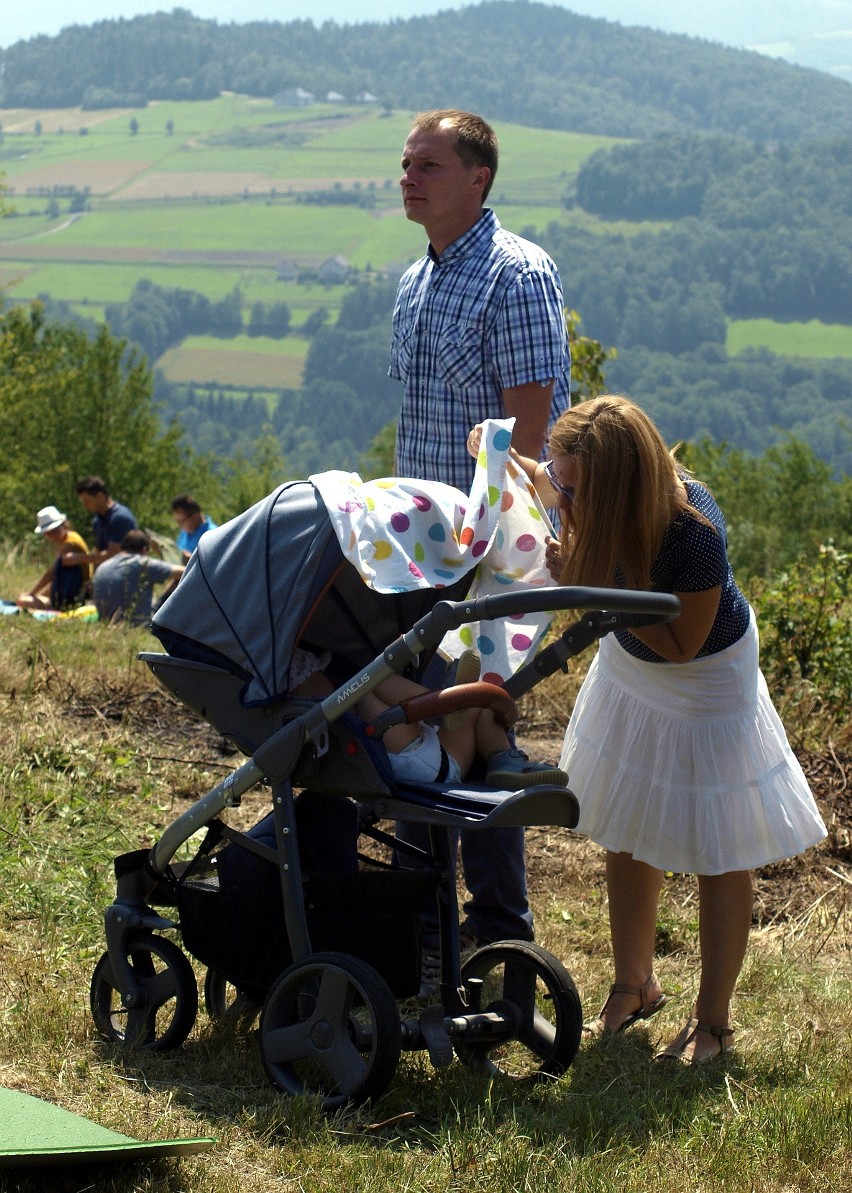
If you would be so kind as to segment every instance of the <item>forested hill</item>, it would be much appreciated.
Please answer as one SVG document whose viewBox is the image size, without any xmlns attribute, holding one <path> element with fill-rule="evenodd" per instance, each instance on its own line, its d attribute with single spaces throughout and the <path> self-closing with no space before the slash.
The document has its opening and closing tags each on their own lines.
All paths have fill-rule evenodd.
<svg viewBox="0 0 852 1193">
<path fill-rule="evenodd" d="M 543 127 L 636 138 L 662 131 L 689 130 L 731 134 L 766 143 L 843 136 L 852 126 L 852 86 L 837 78 L 703 40 L 633 28 L 572 13 L 564 8 L 517 0 L 488 0 L 481 4 L 426 17 L 344 26 L 299 21 L 219 25 L 183 10 L 67 28 L 55 37 L 38 36 L 0 51 L 0 107 L 138 106 L 157 99 L 207 99 L 227 90 L 267 97 L 298 86 L 322 98 L 331 91 L 352 99 L 368 91 L 386 106 L 413 109 L 453 105 L 482 111 L 492 119 Z"/>
</svg>

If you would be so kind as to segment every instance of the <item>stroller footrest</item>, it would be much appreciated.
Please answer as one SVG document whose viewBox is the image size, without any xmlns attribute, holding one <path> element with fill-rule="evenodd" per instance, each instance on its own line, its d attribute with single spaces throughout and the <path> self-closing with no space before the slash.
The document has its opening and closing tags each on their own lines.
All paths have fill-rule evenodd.
<svg viewBox="0 0 852 1193">
<path fill-rule="evenodd" d="M 518 827 L 542 825 L 575 828 L 579 817 L 579 805 L 575 794 L 564 786 L 540 785 L 516 792 L 506 792 L 472 784 L 458 789 L 448 788 L 440 784 L 410 784 L 397 790 L 394 797 L 377 799 L 374 806 L 375 812 L 381 819 L 402 820 L 473 830 L 497 827 Z"/>
</svg>

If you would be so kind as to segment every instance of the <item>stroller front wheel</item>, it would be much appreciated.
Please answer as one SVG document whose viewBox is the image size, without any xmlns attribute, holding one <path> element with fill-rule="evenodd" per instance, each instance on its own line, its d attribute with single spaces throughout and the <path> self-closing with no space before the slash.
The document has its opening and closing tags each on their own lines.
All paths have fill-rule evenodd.
<svg viewBox="0 0 852 1193">
<path fill-rule="evenodd" d="M 263 1063 L 272 1082 L 280 1091 L 294 1095 L 305 1093 L 319 1095 L 325 1110 L 347 1105 L 357 1105 L 381 1094 L 394 1075 L 401 1051 L 401 1026 L 395 999 L 385 980 L 371 966 L 345 953 L 318 953 L 290 966 L 280 976 L 267 995 L 260 1022 L 260 1040 Z"/>
<path fill-rule="evenodd" d="M 582 1032 L 582 1007 L 574 982 L 561 962 L 539 945 L 523 941 L 504 941 L 482 947 L 464 963 L 461 974 L 463 984 L 471 978 L 481 979 L 480 1009 L 514 1017 L 516 1027 L 511 1037 L 455 1043 L 456 1053 L 464 1064 L 493 1076 L 533 1080 L 559 1077 L 569 1068 L 579 1048 Z"/>
<path fill-rule="evenodd" d="M 181 1045 L 192 1030 L 198 1011 L 198 991 L 194 970 L 181 949 L 168 939 L 152 935 L 135 938 L 128 943 L 127 958 L 131 973 L 141 992 L 137 1005 L 129 1008 L 124 1004 L 120 987 L 107 951 L 102 955 L 94 969 L 90 990 L 90 1007 L 96 1029 L 107 1041 L 127 1047 L 137 1047 L 156 1051 L 173 1049 Z"/>
</svg>

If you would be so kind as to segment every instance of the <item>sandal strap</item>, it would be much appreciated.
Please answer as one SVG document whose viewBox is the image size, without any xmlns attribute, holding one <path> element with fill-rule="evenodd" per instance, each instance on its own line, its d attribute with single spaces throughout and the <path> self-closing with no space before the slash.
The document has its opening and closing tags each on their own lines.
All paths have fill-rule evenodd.
<svg viewBox="0 0 852 1193">
<path fill-rule="evenodd" d="M 690 1022 L 694 1024 L 693 1032 L 700 1031 L 709 1034 L 717 1039 L 722 1053 L 728 1051 L 730 1038 L 734 1036 L 735 1032 L 733 1028 L 710 1024 L 695 1019 Z"/>
<path fill-rule="evenodd" d="M 641 986 L 637 987 L 619 983 L 615 983 L 611 985 L 606 1003 L 615 994 L 625 994 L 640 998 L 641 1011 L 646 1012 L 652 1003 L 648 998 L 648 990 L 651 984 L 656 979 L 653 972 Z"/>
<path fill-rule="evenodd" d="M 735 1033 L 735 1029 L 707 1023 L 701 1021 L 696 1017 L 690 1017 L 681 1032 L 686 1034 L 681 1041 L 680 1037 L 666 1048 L 655 1055 L 654 1060 L 684 1060 L 684 1052 L 688 1045 L 692 1042 L 699 1031 L 709 1034 L 718 1041 L 719 1049 L 719 1055 L 723 1055 L 731 1050 L 731 1038 Z M 698 1061 L 684 1062 L 686 1063 L 701 1064 L 710 1057 Z"/>
</svg>

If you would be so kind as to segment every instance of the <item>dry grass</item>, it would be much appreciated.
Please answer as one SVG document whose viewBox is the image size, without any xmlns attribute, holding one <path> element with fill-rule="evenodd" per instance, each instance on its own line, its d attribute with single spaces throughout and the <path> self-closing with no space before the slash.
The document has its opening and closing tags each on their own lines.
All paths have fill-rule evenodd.
<svg viewBox="0 0 852 1193">
<path fill-rule="evenodd" d="M 231 1193 L 377 1191 L 597 1191 L 649 1187 L 674 1192 L 729 1189 L 771 1193 L 852 1188 L 852 1105 L 849 864 L 821 860 L 809 876 L 817 885 L 796 903 L 779 896 L 755 929 L 736 1004 L 739 1052 L 729 1065 L 700 1072 L 662 1070 L 648 1062 L 657 1042 L 677 1027 L 695 995 L 697 931 L 694 889 L 689 879 L 671 879 L 663 896 L 658 935 L 659 967 L 671 1000 L 663 1014 L 628 1035 L 583 1048 L 568 1074 L 556 1084 L 532 1087 L 490 1086 L 457 1064 L 436 1072 L 420 1054 L 405 1055 L 388 1092 L 373 1106 L 326 1119 L 310 1100 L 278 1097 L 265 1078 L 253 1035 L 216 1030 L 201 1014 L 188 1043 L 174 1054 L 123 1054 L 96 1040 L 86 1002 L 92 969 L 104 946 L 101 915 L 113 896 L 111 859 L 154 838 L 192 799 L 209 789 L 236 760 L 222 753 L 216 736 L 163 695 L 134 656 L 152 644 L 147 634 L 81 624 L 41 624 L 20 615 L 0 621 L 0 907 L 0 1084 L 30 1092 L 139 1139 L 213 1134 L 219 1145 L 201 1156 L 108 1169 L 0 1175 L 0 1191 L 96 1189 L 112 1193 Z M 596 1009 L 609 980 L 607 915 L 599 851 L 561 830 L 535 828 L 529 835 L 530 881 L 539 937 L 571 970 L 588 1010 Z M 555 756 L 576 676 L 550 680 L 526 707 L 525 733 L 543 755 Z M 246 799 L 246 820 L 266 809 L 264 793 Z"/>
</svg>

